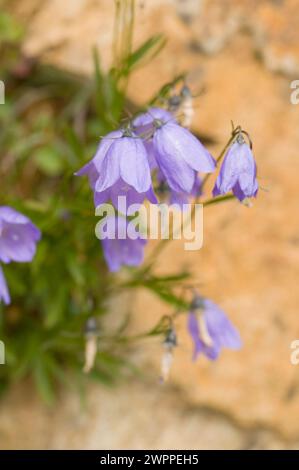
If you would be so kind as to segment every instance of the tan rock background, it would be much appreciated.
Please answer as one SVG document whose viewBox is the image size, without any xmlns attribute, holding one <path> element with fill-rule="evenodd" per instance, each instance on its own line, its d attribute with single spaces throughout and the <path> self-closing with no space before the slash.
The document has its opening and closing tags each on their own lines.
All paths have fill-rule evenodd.
<svg viewBox="0 0 299 470">
<path fill-rule="evenodd" d="M 169 39 L 165 50 L 154 62 L 135 74 L 130 85 L 130 98 L 141 104 L 166 81 L 182 70 L 190 70 L 190 82 L 195 90 L 205 86 L 205 94 L 196 99 L 196 113 L 193 125 L 194 130 L 213 135 L 217 142 L 210 150 L 217 156 L 229 136 L 231 119 L 245 127 L 253 138 L 262 189 L 253 208 L 248 209 L 235 202 L 205 209 L 204 248 L 198 252 L 186 253 L 179 242 L 171 243 L 162 255 L 157 269 L 161 272 L 177 271 L 183 266 L 191 268 L 205 295 L 210 296 L 224 308 L 241 331 L 244 347 L 240 353 L 226 351 L 217 363 L 211 364 L 202 358 L 195 365 L 190 362 L 191 345 L 184 331 L 184 321 L 178 324 L 181 346 L 177 351 L 170 385 L 162 388 L 157 385 L 159 350 L 148 344 L 136 350 L 133 356 L 146 367 L 146 377 L 109 390 L 91 386 L 86 408 L 82 410 L 75 396 L 64 394 L 54 413 L 44 409 L 28 389 L 14 391 L 0 406 L 0 448 L 55 448 L 299 448 L 299 368 L 290 364 L 290 342 L 299 337 L 299 223 L 298 219 L 299 135 L 299 107 L 290 103 L 290 81 L 299 78 L 299 5 L 295 0 L 162 0 L 138 1 L 135 44 L 150 35 L 162 31 Z M 109 63 L 114 3 L 110 0 L 23 0 L 12 4 L 13 12 L 29 26 L 23 47 L 25 52 L 67 69 L 90 74 L 92 66 L 90 51 L 93 44 L 98 44 L 105 65 Z M 141 331 L 153 325 L 165 311 L 165 307 L 148 293 L 140 290 L 133 299 L 134 315 L 132 331 Z"/>
</svg>

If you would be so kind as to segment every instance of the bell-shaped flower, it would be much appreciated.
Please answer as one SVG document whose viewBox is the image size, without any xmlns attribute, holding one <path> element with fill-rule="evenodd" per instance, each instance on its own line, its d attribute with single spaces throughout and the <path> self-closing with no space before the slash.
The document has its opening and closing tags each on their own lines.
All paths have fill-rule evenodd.
<svg viewBox="0 0 299 470">
<path fill-rule="evenodd" d="M 222 348 L 228 348 L 237 350 L 241 348 L 241 340 L 238 332 L 222 310 L 210 300 L 195 296 L 190 308 L 190 311 L 188 315 L 188 330 L 194 344 L 193 361 L 197 358 L 199 354 L 203 353 L 209 360 L 216 360 L 218 357 Z"/>
<path fill-rule="evenodd" d="M 31 262 L 36 252 L 36 245 L 41 236 L 40 231 L 27 217 L 8 206 L 0 206 L 0 261 L 4 263 L 8 263 L 12 261 L 21 262 Z"/>
<path fill-rule="evenodd" d="M 110 216 L 105 219 L 104 223 L 100 222 L 99 231 L 96 233 L 102 242 L 104 257 L 111 272 L 119 271 L 122 266 L 138 266 L 143 262 L 144 254 L 144 248 L 147 242 L 141 233 L 137 232 L 133 226 L 132 221 L 128 221 L 125 217 L 119 216 Z M 130 230 L 129 224 L 132 224 Z"/>
<path fill-rule="evenodd" d="M 226 194 L 231 191 L 241 202 L 246 198 L 255 197 L 258 191 L 257 172 L 256 165 L 252 151 L 240 133 L 236 140 L 227 151 L 220 169 L 213 191 L 214 196 Z"/>
<path fill-rule="evenodd" d="M 36 252 L 36 244 L 40 239 L 41 235 L 40 231 L 26 216 L 7 206 L 0 206 L 0 261 L 6 264 L 12 261 L 19 262 L 31 262 Z M 7 286 L 2 269 L 0 267 L 0 297 L 6 304 L 10 303 L 10 298 Z"/>
<path fill-rule="evenodd" d="M 101 192 L 112 187 L 116 183 L 120 180 L 131 186 L 139 193 L 145 193 L 151 188 L 151 180 L 150 169 L 145 146 L 141 138 L 129 129 L 124 129 L 111 132 L 104 137 L 101 142 L 94 158 L 76 173 L 76 175 L 88 175 L 91 184 L 94 185 L 95 192 Z"/>
</svg>

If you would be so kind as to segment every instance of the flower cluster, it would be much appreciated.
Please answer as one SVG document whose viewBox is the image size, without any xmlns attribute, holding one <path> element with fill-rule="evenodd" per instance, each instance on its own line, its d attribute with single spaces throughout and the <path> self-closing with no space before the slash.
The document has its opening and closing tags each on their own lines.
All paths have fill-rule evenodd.
<svg viewBox="0 0 299 470">
<path fill-rule="evenodd" d="M 192 133 L 180 124 L 173 112 L 153 106 L 145 112 L 134 117 L 123 127 L 107 134 L 101 141 L 93 159 L 77 172 L 78 176 L 87 175 L 94 197 L 94 203 L 97 209 L 109 201 L 117 210 L 117 214 L 107 216 L 106 225 L 100 225 L 101 238 L 105 260 L 111 272 L 119 271 L 122 266 L 139 266 L 143 261 L 146 239 L 139 229 L 129 236 L 132 229 L 131 218 L 133 214 L 129 206 L 139 208 L 146 200 L 153 204 L 158 204 L 162 199 L 170 205 L 175 204 L 181 211 L 191 199 L 201 197 L 203 193 L 203 186 L 208 174 L 216 171 L 218 162 Z M 195 294 L 191 303 L 188 317 L 187 328 L 193 343 L 193 360 L 202 354 L 211 360 L 216 360 L 223 348 L 238 349 L 242 346 L 239 334 L 222 310 L 210 300 Z M 258 188 L 256 163 L 253 156 L 251 140 L 245 131 L 238 127 L 232 132 L 213 190 L 213 197 L 224 195 L 230 192 L 241 202 L 257 195 Z M 7 206 L 1 206 L 0 211 L 0 262 L 4 263 L 32 261 L 41 235 L 40 231 L 26 216 Z M 178 343 L 173 318 L 169 316 L 170 322 L 163 344 L 164 350 L 161 367 L 161 382 L 167 380 L 173 359 L 173 352 Z M 92 331 L 87 334 L 85 372 L 91 371 L 97 351 L 97 335 Z M 10 304 L 10 297 L 3 271 L 0 265 L 0 299 L 6 304 Z M 123 211 L 120 201 L 123 197 L 127 201 Z"/>
<path fill-rule="evenodd" d="M 87 175 L 94 195 L 94 203 L 96 208 L 109 201 L 117 208 L 119 196 L 125 196 L 128 206 L 135 204 L 140 205 L 146 200 L 153 204 L 158 204 L 158 197 L 163 198 L 170 204 L 174 204 L 182 210 L 191 198 L 198 197 L 202 194 L 202 183 L 199 173 L 213 173 L 216 169 L 216 161 L 198 139 L 187 129 L 181 126 L 174 115 L 170 111 L 153 106 L 148 111 L 133 118 L 125 127 L 108 133 L 101 141 L 93 159 L 77 172 L 78 176 Z M 257 195 L 258 187 L 256 172 L 256 166 L 252 152 L 244 138 L 244 131 L 239 127 L 233 131 L 232 143 L 226 154 L 213 190 L 213 196 L 222 195 L 232 191 L 240 201 Z M 111 241 L 108 237 L 103 244 L 104 253 L 109 269 L 113 271 L 120 269 L 122 265 L 136 266 L 142 262 L 145 240 L 139 241 L 142 237 L 137 236 L 135 243 Z M 120 224 L 120 216 L 116 216 L 116 224 Z M 121 214 L 125 218 L 128 214 Z"/>
<path fill-rule="evenodd" d="M 7 206 L 0 206 L 0 261 L 6 265 L 12 261 L 19 262 L 31 262 L 36 252 L 36 244 L 40 239 L 41 235 L 40 231 L 26 216 Z M 2 268 L 0 267 L 0 298 L 7 306 L 10 302 L 10 297 L 7 285 Z"/>
</svg>

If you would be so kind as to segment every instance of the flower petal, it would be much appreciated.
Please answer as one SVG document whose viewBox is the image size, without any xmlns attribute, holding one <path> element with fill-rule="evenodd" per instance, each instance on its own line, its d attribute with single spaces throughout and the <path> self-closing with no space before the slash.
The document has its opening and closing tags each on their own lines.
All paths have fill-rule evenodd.
<svg viewBox="0 0 299 470">
<path fill-rule="evenodd" d="M 151 107 L 146 113 L 143 113 L 139 115 L 134 119 L 133 123 L 134 127 L 139 127 L 148 126 L 148 125 L 153 123 L 154 119 L 162 120 L 165 124 L 166 123 L 171 121 L 176 122 L 175 116 L 173 114 L 166 110 L 162 108 L 155 107 Z"/>
<path fill-rule="evenodd" d="M 115 141 L 116 140 L 122 137 L 122 130 L 118 129 L 116 130 L 111 132 L 102 138 L 99 144 L 96 152 L 92 160 L 97 170 L 97 171 L 101 171 L 102 164 L 111 146 Z"/>
<path fill-rule="evenodd" d="M 157 130 L 153 138 L 153 142 L 157 156 L 158 164 L 161 171 L 168 184 L 174 191 L 190 193 L 194 184 L 196 174 L 194 170 L 188 165 L 178 152 L 172 153 L 174 154 L 169 153 L 168 136 L 165 138 L 164 130 L 166 126 L 164 126 Z"/>
<path fill-rule="evenodd" d="M 120 161 L 120 175 L 124 181 L 134 188 L 138 193 L 147 192 L 151 185 L 151 177 L 149 165 L 145 148 L 141 139 L 133 137 L 123 137 L 119 146 L 119 152 L 121 152 Z"/>
<path fill-rule="evenodd" d="M 0 260 L 5 263 L 9 263 L 11 261 L 24 262 L 31 261 L 36 252 L 36 242 L 40 240 L 41 234 L 40 230 L 31 222 L 29 218 L 15 210 L 7 206 L 0 206 L 0 220 L 1 224 L 0 241 Z"/>
<path fill-rule="evenodd" d="M 218 358 L 221 348 L 218 342 L 213 341 L 213 346 L 208 346 L 202 341 L 200 337 L 200 333 L 198 321 L 196 314 L 194 312 L 190 312 L 188 316 L 188 328 L 189 332 L 194 344 L 193 360 L 196 360 L 199 354 L 203 353 L 205 356 L 211 360 L 215 360 Z"/>
<path fill-rule="evenodd" d="M 138 238 L 134 240 L 127 237 L 124 239 L 119 239 L 117 238 L 113 239 L 108 236 L 117 236 L 119 228 L 127 234 L 127 220 L 123 217 L 116 217 L 113 224 L 109 224 L 109 220 L 106 221 L 108 238 L 102 239 L 103 252 L 110 271 L 114 272 L 119 270 L 122 265 L 133 266 L 137 266 L 142 263 L 144 255 L 144 247 L 146 243 L 146 239 Z"/>
<path fill-rule="evenodd" d="M 236 141 L 229 149 L 226 154 L 221 167 L 213 192 L 214 195 L 221 194 L 225 194 L 232 190 L 238 199 L 242 201 L 246 197 L 251 197 L 257 194 L 258 184 L 256 178 L 256 166 L 252 152 L 248 145 L 245 142 L 241 144 Z"/>
<path fill-rule="evenodd" d="M 192 169 L 206 173 L 209 173 L 214 171 L 216 167 L 215 160 L 196 137 L 194 137 L 192 133 L 186 129 L 175 123 L 170 122 L 156 131 L 156 134 L 159 130 L 164 141 L 164 151 L 171 155 L 175 155 L 177 159 L 183 159 Z"/>
<path fill-rule="evenodd" d="M 95 166 L 93 161 L 91 161 L 85 165 L 79 170 L 75 173 L 75 176 L 84 176 L 84 175 L 88 176 L 89 182 L 90 185 L 92 189 L 94 189 L 99 176 L 99 174 Z"/>
<path fill-rule="evenodd" d="M 36 238 L 37 234 L 34 227 L 28 224 L 16 224 L 4 222 L 0 239 L 0 260 L 5 263 L 12 261 L 21 262 L 31 262 L 36 252 Z"/>
<path fill-rule="evenodd" d="M 223 311 L 215 304 L 211 300 L 205 299 L 205 308 L 204 313 L 207 326 L 210 335 L 213 341 L 221 347 L 224 347 L 232 349 L 240 349 L 242 345 L 239 333 L 236 329 L 232 324 Z"/>
<path fill-rule="evenodd" d="M 113 186 L 120 177 L 120 161 L 121 155 L 120 151 L 122 138 L 113 141 L 112 145 L 110 145 L 109 149 L 104 159 L 101 164 L 100 169 L 98 166 L 99 175 L 98 179 L 95 185 L 95 191 L 99 192 L 103 191 Z"/>
</svg>

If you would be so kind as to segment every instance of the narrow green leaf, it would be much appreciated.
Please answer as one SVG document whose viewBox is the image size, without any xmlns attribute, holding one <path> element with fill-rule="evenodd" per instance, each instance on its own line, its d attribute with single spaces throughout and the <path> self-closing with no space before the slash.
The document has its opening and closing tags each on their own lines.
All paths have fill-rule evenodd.
<svg viewBox="0 0 299 470">
<path fill-rule="evenodd" d="M 129 56 L 124 66 L 124 67 L 127 72 L 132 70 L 141 65 L 144 65 L 144 61 L 149 61 L 159 54 L 159 53 L 166 44 L 166 39 L 163 35 L 159 34 L 152 37 L 147 40 L 136 50 Z"/>
</svg>

